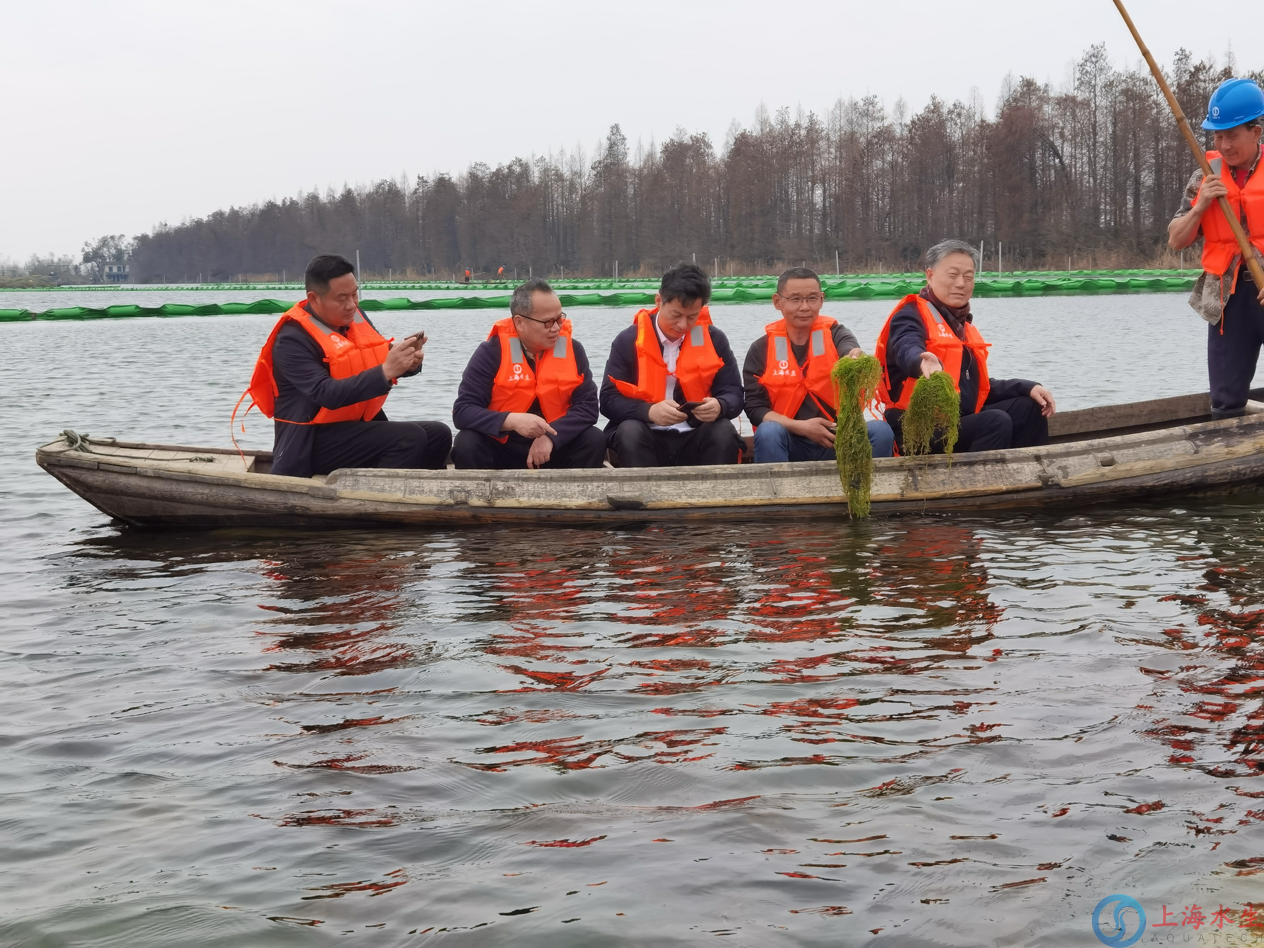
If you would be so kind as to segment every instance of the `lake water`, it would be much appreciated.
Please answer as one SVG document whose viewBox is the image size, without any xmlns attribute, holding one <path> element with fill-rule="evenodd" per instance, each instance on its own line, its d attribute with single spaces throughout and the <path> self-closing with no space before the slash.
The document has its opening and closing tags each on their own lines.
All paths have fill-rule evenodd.
<svg viewBox="0 0 1264 948">
<path fill-rule="evenodd" d="M 62 430 L 191 444 L 227 444 L 229 416 L 272 316 L 5 324 L 0 426 L 0 748 L 0 943 L 6 946 L 692 944 L 723 936 L 730 945 L 1094 945 L 1090 914 L 1105 895 L 1129 893 L 1180 943 L 1259 944 L 1235 913 L 1264 890 L 1264 495 L 1252 493 L 1111 510 L 990 517 L 893 517 L 864 522 L 714 524 L 609 530 L 488 529 L 324 534 L 230 530 L 190 535 L 122 530 L 35 468 L 32 452 Z M 977 321 L 993 345 L 993 374 L 1040 379 L 1067 409 L 1205 389 L 1204 326 L 1179 295 L 977 301 Z M 381 314 L 377 324 L 394 336 L 425 328 L 431 336 L 424 373 L 391 395 L 391 416 L 445 418 L 467 355 L 499 313 Z M 571 315 L 597 366 L 632 310 L 586 308 Z M 773 310 L 755 305 L 715 308 L 740 357 Z M 870 348 L 889 302 L 830 305 Z M 1192 906 L 1235 910 L 1224 928 L 1179 926 Z M 266 446 L 270 428 L 252 414 L 244 444 Z"/>
</svg>

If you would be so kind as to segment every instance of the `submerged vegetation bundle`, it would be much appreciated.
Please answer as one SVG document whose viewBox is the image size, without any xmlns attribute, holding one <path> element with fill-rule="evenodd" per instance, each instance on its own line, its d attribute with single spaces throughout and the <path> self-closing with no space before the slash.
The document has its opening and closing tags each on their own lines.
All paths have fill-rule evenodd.
<svg viewBox="0 0 1264 948">
<path fill-rule="evenodd" d="M 918 380 L 911 395 L 907 409 L 902 419 L 903 453 L 908 456 L 928 455 L 931 451 L 933 439 L 938 435 L 941 439 L 944 450 L 950 461 L 958 437 L 960 413 L 960 398 L 952 377 L 942 370 Z"/>
<path fill-rule="evenodd" d="M 870 510 L 870 497 L 873 469 L 872 449 L 868 437 L 863 408 L 875 398 L 882 375 L 882 365 L 873 355 L 862 355 L 856 358 L 841 357 L 830 373 L 835 385 L 838 408 L 838 417 L 835 438 L 835 451 L 840 480 L 848 503 L 850 517 L 868 517 Z"/>
</svg>

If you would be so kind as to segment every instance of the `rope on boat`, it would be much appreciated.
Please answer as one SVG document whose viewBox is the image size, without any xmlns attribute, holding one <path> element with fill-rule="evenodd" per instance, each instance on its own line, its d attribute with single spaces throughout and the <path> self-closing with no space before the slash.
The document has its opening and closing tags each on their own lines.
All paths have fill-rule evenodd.
<svg viewBox="0 0 1264 948">
<path fill-rule="evenodd" d="M 93 439 L 87 434 L 80 434 L 71 429 L 65 429 L 61 434 L 62 438 L 67 444 L 69 450 L 97 454 L 101 453 L 93 450 L 92 444 L 108 445 L 117 443 L 116 438 Z M 203 462 L 212 463 L 216 461 L 215 456 L 201 455 L 164 459 L 174 461 Z"/>
</svg>

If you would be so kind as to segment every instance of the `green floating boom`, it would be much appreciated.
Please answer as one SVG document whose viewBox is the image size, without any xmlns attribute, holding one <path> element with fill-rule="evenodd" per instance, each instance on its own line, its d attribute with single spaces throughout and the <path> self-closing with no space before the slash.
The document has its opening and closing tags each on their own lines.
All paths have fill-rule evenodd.
<svg viewBox="0 0 1264 948">
<path fill-rule="evenodd" d="M 1116 271 L 1063 274 L 1035 273 L 977 280 L 974 295 L 985 298 L 1188 291 L 1194 284 L 1195 274 L 1176 271 Z M 284 313 L 294 304 L 283 300 L 263 299 L 251 303 L 235 302 L 202 304 L 168 303 L 157 306 L 119 305 L 96 308 L 79 306 L 54 308 L 40 312 L 23 309 L 0 309 L 0 322 L 43 320 L 81 320 L 144 317 L 174 317 Z M 823 286 L 827 300 L 897 299 L 920 290 L 925 282 L 919 274 L 904 274 L 824 279 Z M 624 282 L 577 282 L 568 286 L 556 285 L 562 305 L 568 308 L 591 306 L 653 306 L 656 286 L 630 287 Z M 361 300 L 361 306 L 367 312 L 466 309 L 508 309 L 511 297 L 507 294 L 491 296 L 468 295 L 416 300 L 405 297 Z M 715 280 L 712 303 L 768 302 L 775 291 L 776 278 Z M 588 292 L 566 292 L 579 288 Z"/>
</svg>

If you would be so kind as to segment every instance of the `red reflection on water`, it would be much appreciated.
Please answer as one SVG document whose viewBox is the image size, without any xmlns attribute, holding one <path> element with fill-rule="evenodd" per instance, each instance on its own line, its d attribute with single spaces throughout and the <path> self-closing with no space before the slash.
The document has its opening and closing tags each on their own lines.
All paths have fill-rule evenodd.
<svg viewBox="0 0 1264 948">
<path fill-rule="evenodd" d="M 534 670 L 516 665 L 504 665 L 503 669 L 530 679 L 543 687 L 538 688 L 524 687 L 516 689 L 504 689 L 502 693 L 512 693 L 534 691 L 554 691 L 573 692 L 585 687 L 602 677 L 611 669 L 603 667 L 594 672 L 583 674 L 575 672 Z"/>
<path fill-rule="evenodd" d="M 386 882 L 362 881 L 347 883 L 333 883 L 308 889 L 321 894 L 302 897 L 302 900 L 340 898 L 352 893 L 367 892 L 370 898 L 381 895 L 406 884 L 410 881 L 403 868 L 385 874 Z"/>
<path fill-rule="evenodd" d="M 1196 767 L 1215 777 L 1235 777 L 1264 774 L 1264 688 L 1264 609 L 1256 607 L 1262 595 L 1255 578 L 1259 571 L 1239 567 L 1212 567 L 1202 574 L 1207 583 L 1201 589 L 1228 597 L 1230 608 L 1210 605 L 1207 596 L 1167 595 L 1159 601 L 1179 603 L 1194 610 L 1192 629 L 1186 624 L 1162 630 L 1173 648 L 1186 652 L 1203 651 L 1211 661 L 1180 666 L 1175 672 L 1141 669 L 1159 682 L 1174 682 L 1183 694 L 1189 695 L 1193 703 L 1181 710 L 1181 716 L 1207 722 L 1205 727 L 1162 718 L 1144 733 L 1171 746 L 1170 763 Z M 1227 750 L 1232 762 L 1222 762 Z M 1218 762 L 1206 762 L 1208 756 Z"/>
<path fill-rule="evenodd" d="M 398 629 L 403 575 L 396 562 L 384 554 L 326 561 L 298 562 L 284 566 L 277 564 L 266 575 L 277 584 L 270 592 L 300 605 L 259 604 L 261 609 L 276 614 L 275 624 L 321 627 L 313 631 L 290 631 L 277 635 L 269 629 L 258 634 L 277 637 L 264 651 L 270 653 L 303 654 L 303 661 L 273 663 L 267 670 L 294 673 L 362 675 L 415 666 L 424 659 L 409 646 L 388 637 Z"/>
<path fill-rule="evenodd" d="M 580 736 L 525 741 L 478 750 L 484 754 L 518 754 L 531 751 L 533 756 L 492 763 L 461 762 L 467 766 L 479 770 L 499 772 L 508 768 L 529 765 L 544 765 L 563 771 L 607 766 L 598 762 L 607 757 L 613 762 L 651 761 L 657 763 L 677 763 L 704 759 L 712 754 L 695 755 L 697 748 L 714 745 L 706 740 L 725 733 L 725 728 L 643 732 L 627 739 L 583 741 Z"/>
<path fill-rule="evenodd" d="M 369 756 L 368 754 L 359 754 L 325 759 L 306 764 L 291 763 L 277 760 L 272 762 L 276 765 L 293 769 L 326 769 L 363 774 L 374 774 L 397 773 L 411 771 L 419 768 L 411 766 L 395 765 L 359 765 L 355 763 Z"/>
<path fill-rule="evenodd" d="M 278 826 L 346 826 L 364 828 L 390 826 L 397 824 L 396 818 L 389 816 L 367 819 L 363 818 L 380 812 L 372 808 L 359 810 L 353 809 L 313 810 L 287 816 L 278 822 Z"/>
<path fill-rule="evenodd" d="M 316 725 L 299 725 L 304 732 L 320 734 L 331 733 L 352 728 L 376 726 L 377 725 L 396 723 L 406 719 L 402 717 L 386 718 L 379 716 L 365 718 L 349 719 L 330 724 Z"/>
<path fill-rule="evenodd" d="M 607 838 L 606 834 L 600 836 L 579 840 L 571 840 L 567 839 L 546 841 L 539 841 L 533 840 L 524 842 L 523 845 L 552 848 L 574 848 L 585 847 Z"/>
</svg>

